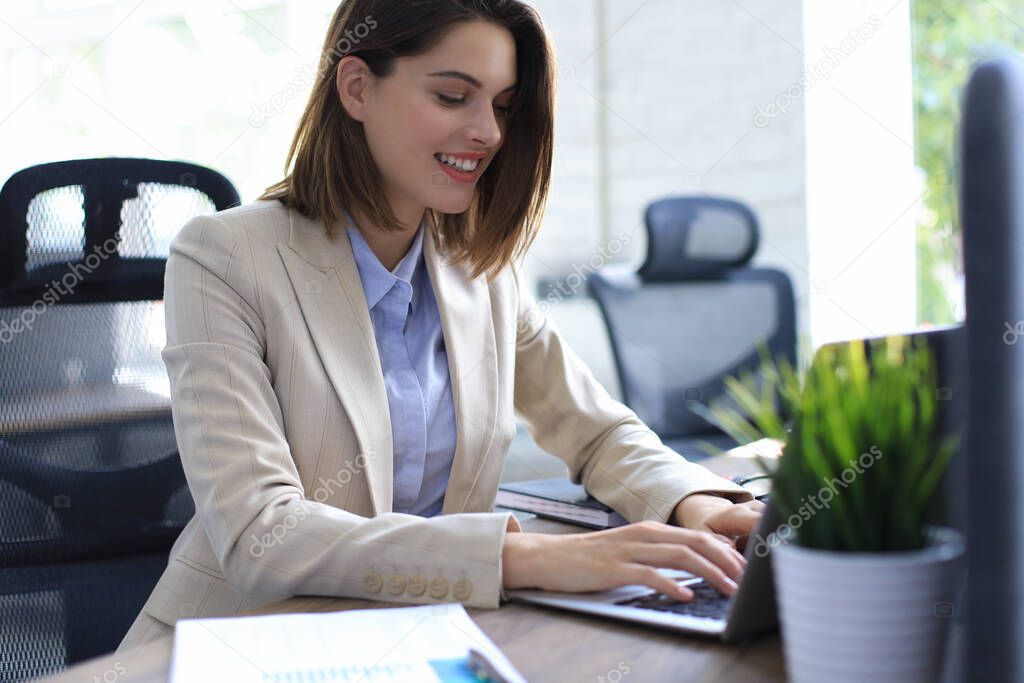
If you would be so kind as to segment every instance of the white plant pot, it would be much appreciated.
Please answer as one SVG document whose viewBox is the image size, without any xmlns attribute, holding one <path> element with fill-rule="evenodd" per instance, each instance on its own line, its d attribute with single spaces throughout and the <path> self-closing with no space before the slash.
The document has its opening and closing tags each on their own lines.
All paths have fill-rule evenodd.
<svg viewBox="0 0 1024 683">
<path fill-rule="evenodd" d="M 810 683 L 854 681 L 858 683 L 933 683 L 941 673 L 954 604 L 965 546 L 961 534 L 950 528 L 929 529 L 930 545 L 922 550 L 890 553 L 852 553 L 814 550 L 787 543 L 772 548 L 773 566 L 786 665 L 792 683 Z"/>
</svg>

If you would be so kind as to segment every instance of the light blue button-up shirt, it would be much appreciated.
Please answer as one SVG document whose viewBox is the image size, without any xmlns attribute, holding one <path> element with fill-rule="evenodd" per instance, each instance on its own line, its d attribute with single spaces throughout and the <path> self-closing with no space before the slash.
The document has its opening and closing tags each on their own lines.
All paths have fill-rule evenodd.
<svg viewBox="0 0 1024 683">
<path fill-rule="evenodd" d="M 392 271 L 388 271 L 372 251 L 358 229 L 350 226 L 347 230 L 368 306 L 384 377 L 393 434 L 393 511 L 430 517 L 440 513 L 456 446 L 456 429 L 447 354 L 437 304 L 423 257 L 424 228 L 422 222 L 410 250 Z"/>
</svg>

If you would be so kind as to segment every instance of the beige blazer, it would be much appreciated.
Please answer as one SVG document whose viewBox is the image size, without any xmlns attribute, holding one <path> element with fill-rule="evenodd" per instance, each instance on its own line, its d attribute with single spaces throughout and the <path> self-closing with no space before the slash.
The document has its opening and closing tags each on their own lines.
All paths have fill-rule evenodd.
<svg viewBox="0 0 1024 683">
<path fill-rule="evenodd" d="M 572 480 L 632 521 L 665 520 L 682 497 L 697 491 L 716 491 L 741 501 L 751 498 L 744 490 L 671 452 L 628 408 L 611 398 L 543 316 L 511 266 L 493 279 L 470 279 L 466 269 L 446 262 L 433 239 L 424 239 L 425 263 L 436 294 L 449 361 L 456 415 L 457 446 L 441 515 L 431 518 L 392 512 L 392 432 L 382 371 L 360 279 L 344 229 L 329 239 L 323 225 L 272 201 L 257 202 L 188 221 L 172 243 L 166 271 L 165 306 L 167 342 L 162 355 L 169 375 L 175 436 L 197 511 L 173 546 L 167 567 L 142 611 L 169 626 L 182 617 L 228 616 L 291 595 L 321 595 L 413 603 L 459 601 L 469 606 L 497 608 L 502 597 L 501 552 L 506 529 L 519 530 L 515 517 L 492 508 L 518 414 L 542 448 L 565 460 Z"/>
</svg>

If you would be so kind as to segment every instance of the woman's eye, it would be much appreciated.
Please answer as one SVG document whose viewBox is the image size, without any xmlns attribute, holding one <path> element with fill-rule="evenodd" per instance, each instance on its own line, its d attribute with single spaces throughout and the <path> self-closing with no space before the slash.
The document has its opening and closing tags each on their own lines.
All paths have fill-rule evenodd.
<svg viewBox="0 0 1024 683">
<path fill-rule="evenodd" d="M 467 98 L 448 95 L 441 93 L 435 93 L 439 100 L 439 101 L 447 106 L 458 106 L 466 103 Z M 495 104 L 494 108 L 500 116 L 505 117 L 509 116 L 512 107 L 509 104 L 504 106 Z"/>
<path fill-rule="evenodd" d="M 437 95 L 440 101 L 446 104 L 451 105 L 456 105 L 465 103 L 465 98 L 453 97 L 446 95 L 442 93 L 438 93 Z"/>
</svg>

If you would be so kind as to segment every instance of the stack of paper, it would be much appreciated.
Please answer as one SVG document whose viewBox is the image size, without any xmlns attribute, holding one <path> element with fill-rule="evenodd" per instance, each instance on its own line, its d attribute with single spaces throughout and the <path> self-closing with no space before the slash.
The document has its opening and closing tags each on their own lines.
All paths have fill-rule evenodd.
<svg viewBox="0 0 1024 683">
<path fill-rule="evenodd" d="M 424 606 L 213 619 L 184 619 L 177 622 L 171 669 L 171 683 L 238 682 L 304 683 L 314 681 L 378 683 L 478 682 L 466 660 L 470 646 L 514 670 L 501 651 L 471 619 L 459 602 Z"/>
</svg>

